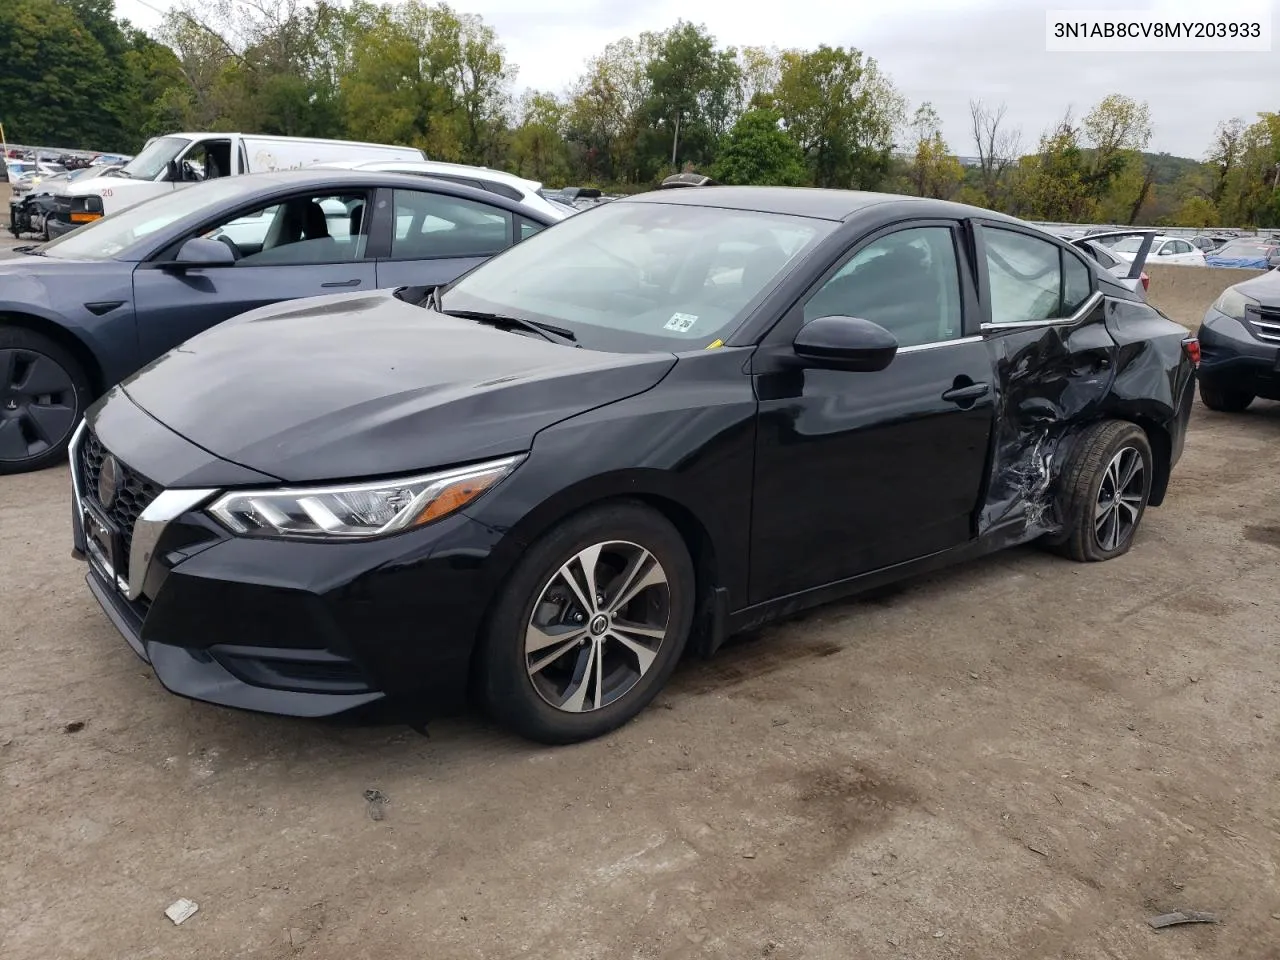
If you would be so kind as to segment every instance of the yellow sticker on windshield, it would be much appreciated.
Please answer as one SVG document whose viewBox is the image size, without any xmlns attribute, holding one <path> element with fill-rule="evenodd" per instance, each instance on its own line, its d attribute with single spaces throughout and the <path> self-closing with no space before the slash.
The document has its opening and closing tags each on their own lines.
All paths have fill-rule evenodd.
<svg viewBox="0 0 1280 960">
<path fill-rule="evenodd" d="M 704 349 L 712 349 L 724 346 L 723 340 L 719 338 L 707 345 Z"/>
</svg>

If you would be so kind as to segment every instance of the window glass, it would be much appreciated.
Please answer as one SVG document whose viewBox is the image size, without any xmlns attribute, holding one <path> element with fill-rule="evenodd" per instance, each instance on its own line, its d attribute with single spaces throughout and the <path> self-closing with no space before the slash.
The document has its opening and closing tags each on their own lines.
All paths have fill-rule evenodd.
<svg viewBox="0 0 1280 960">
<path fill-rule="evenodd" d="M 857 252 L 804 306 L 805 323 L 818 317 L 835 315 L 857 317 L 877 323 L 895 335 L 901 348 L 958 338 L 962 333 L 959 276 L 952 231 L 944 227 L 922 227 L 903 230 L 875 240 Z"/>
<path fill-rule="evenodd" d="M 1063 295 L 1062 316 L 1069 316 L 1084 303 L 1092 293 L 1092 272 L 1080 258 L 1068 252 L 1063 252 Z"/>
<path fill-rule="evenodd" d="M 449 287 L 442 299 L 447 310 L 482 310 L 535 319 L 571 329 L 586 347 L 636 352 L 696 349 L 732 336 L 752 306 L 790 270 L 796 260 L 839 225 L 832 221 L 694 205 L 647 202 L 618 202 L 597 206 L 588 213 L 571 216 L 475 269 Z"/>
<path fill-rule="evenodd" d="M 219 204 L 243 193 L 245 188 L 237 178 L 223 178 L 199 184 L 147 200 L 96 221 L 77 228 L 41 248 L 45 255 L 56 258 L 103 260 L 114 256 L 140 240 L 208 206 Z"/>
<path fill-rule="evenodd" d="M 395 228 L 391 250 L 392 259 L 420 259 L 492 256 L 510 245 L 512 229 L 512 214 L 499 208 L 466 199 L 417 190 L 395 190 L 394 194 Z"/>
<path fill-rule="evenodd" d="M 991 316 L 991 323 L 1015 323 L 1050 319 L 1060 316 L 1061 269 L 1058 247 L 1053 243 L 1013 231 L 987 228 L 983 231 L 989 277 Z"/>
<path fill-rule="evenodd" d="M 520 232 L 520 239 L 523 240 L 544 229 L 543 225 L 537 223 L 523 218 L 519 220 Z"/>
<path fill-rule="evenodd" d="M 247 212 L 203 232 L 202 236 L 219 240 L 231 247 L 237 255 L 237 266 L 256 266 L 290 264 L 318 264 L 348 262 L 364 257 L 366 242 L 364 219 L 366 196 L 361 194 L 309 194 L 291 198 L 282 203 Z"/>
<path fill-rule="evenodd" d="M 1192 246 L 1185 241 L 1179 240 L 1176 243 L 1176 252 L 1181 254 L 1192 253 Z"/>
</svg>

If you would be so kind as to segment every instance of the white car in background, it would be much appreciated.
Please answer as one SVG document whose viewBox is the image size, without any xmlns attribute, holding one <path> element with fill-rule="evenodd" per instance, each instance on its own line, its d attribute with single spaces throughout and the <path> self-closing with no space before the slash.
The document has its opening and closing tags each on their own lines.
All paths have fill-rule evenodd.
<svg viewBox="0 0 1280 960">
<path fill-rule="evenodd" d="M 498 170 L 482 167 L 436 161 L 390 160 L 364 160 L 358 161 L 329 162 L 314 164 L 315 168 L 341 169 L 399 173 L 430 177 L 476 188 L 520 202 L 547 215 L 563 219 L 579 211 L 567 204 L 554 201 L 543 195 L 541 183 Z"/>
<path fill-rule="evenodd" d="M 1066 233 L 1057 234 L 1091 257 L 1102 266 L 1122 285 L 1145 298 L 1150 282 L 1149 275 L 1142 268 L 1155 245 L 1155 230 L 1136 229 L 1130 230 L 1098 232 L 1083 236 L 1072 236 Z M 1125 258 L 1114 252 L 1116 244 L 1132 240 L 1133 251 Z"/>
<path fill-rule="evenodd" d="M 1157 235 L 1152 240 L 1148 263 L 1157 264 L 1170 264 L 1200 266 L 1206 266 L 1204 253 L 1186 239 Z M 1131 262 L 1139 249 L 1142 239 L 1135 236 L 1129 236 L 1109 246 L 1110 252 L 1117 257 Z"/>
</svg>

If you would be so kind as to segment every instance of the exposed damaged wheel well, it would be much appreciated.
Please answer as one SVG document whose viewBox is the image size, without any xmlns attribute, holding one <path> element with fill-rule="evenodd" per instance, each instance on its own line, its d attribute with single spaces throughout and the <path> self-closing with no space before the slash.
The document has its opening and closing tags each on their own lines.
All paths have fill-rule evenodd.
<svg viewBox="0 0 1280 960">
<path fill-rule="evenodd" d="M 1131 421 L 1142 428 L 1151 447 L 1153 462 L 1153 473 L 1148 505 L 1157 507 L 1163 502 L 1169 483 L 1171 471 L 1172 440 L 1167 430 L 1159 424 L 1141 417 L 1134 417 Z"/>
</svg>

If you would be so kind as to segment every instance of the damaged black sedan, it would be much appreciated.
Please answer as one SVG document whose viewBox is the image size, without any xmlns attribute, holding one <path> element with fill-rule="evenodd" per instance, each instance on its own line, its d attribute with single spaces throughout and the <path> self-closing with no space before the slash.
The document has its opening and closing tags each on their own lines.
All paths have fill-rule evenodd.
<svg viewBox="0 0 1280 960">
<path fill-rule="evenodd" d="M 441 714 L 474 694 L 499 720 L 532 739 L 568 743 L 605 733 L 635 715 L 656 695 L 686 651 L 708 656 L 733 632 L 808 606 L 996 549 L 1039 539 L 1078 561 L 1110 560 L 1131 548 L 1146 508 L 1160 504 L 1183 446 L 1194 385 L 1195 339 L 1066 242 L 999 214 L 951 203 L 854 192 L 720 187 L 656 192 L 617 201 L 538 234 L 444 288 L 327 297 L 259 309 L 192 339 L 122 384 L 91 409 L 73 444 L 75 550 L 89 562 L 87 582 L 110 618 L 171 692 L 224 705 L 292 715 L 330 715 L 389 697 Z"/>
</svg>

